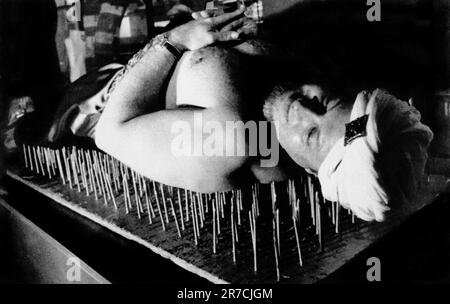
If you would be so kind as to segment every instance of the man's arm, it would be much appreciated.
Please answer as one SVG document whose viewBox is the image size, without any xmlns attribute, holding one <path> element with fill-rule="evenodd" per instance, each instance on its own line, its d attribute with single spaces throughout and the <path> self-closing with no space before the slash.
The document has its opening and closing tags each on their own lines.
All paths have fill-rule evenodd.
<svg viewBox="0 0 450 304">
<path fill-rule="evenodd" d="M 193 146 L 193 138 L 202 134 L 202 130 L 194 124 L 194 114 L 202 113 L 204 122 L 209 120 L 217 122 L 219 116 L 224 126 L 226 120 L 237 120 L 236 114 L 232 111 L 225 108 L 203 109 L 184 109 L 164 110 L 161 96 L 161 90 L 176 60 L 174 56 L 166 49 L 149 46 L 140 55 L 124 75 L 111 94 L 96 130 L 96 143 L 101 149 L 117 158 L 138 172 L 149 178 L 175 186 L 206 192 L 224 190 L 231 187 L 228 176 L 236 168 L 240 167 L 244 161 L 244 157 L 230 157 L 216 156 L 212 157 L 188 155 L 178 156 L 174 154 L 172 143 L 178 139 L 180 135 L 172 132 L 174 125 L 182 123 L 189 127 L 191 146 Z M 236 32 L 230 31 L 221 32 L 214 30 L 241 16 L 243 10 L 228 14 L 194 21 L 168 32 L 169 39 L 179 48 L 186 50 L 192 50 L 204 47 L 217 41 L 231 40 L 237 38 Z"/>
<path fill-rule="evenodd" d="M 114 87 L 114 91 L 110 93 L 110 101 L 104 113 L 105 119 L 111 120 L 117 123 L 124 123 L 142 114 L 156 111 L 164 108 L 160 96 L 162 87 L 168 77 L 173 65 L 176 61 L 175 57 L 166 49 L 153 46 L 153 40 L 148 45 L 131 59 L 120 80 Z M 205 18 L 192 21 L 173 30 L 167 33 L 169 41 L 182 51 L 199 49 L 207 46 L 219 41 L 227 41 L 237 39 L 239 34 L 226 25 L 236 23 L 236 19 L 240 20 L 244 10 L 241 9 L 234 12 L 210 18 Z M 228 31 L 219 31 L 218 29 L 226 27 Z"/>
</svg>

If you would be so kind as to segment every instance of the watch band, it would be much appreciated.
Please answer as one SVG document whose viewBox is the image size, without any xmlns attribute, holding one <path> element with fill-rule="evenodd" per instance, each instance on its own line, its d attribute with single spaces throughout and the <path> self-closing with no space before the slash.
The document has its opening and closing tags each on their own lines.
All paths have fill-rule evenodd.
<svg viewBox="0 0 450 304">
<path fill-rule="evenodd" d="M 183 53 L 182 51 L 181 51 L 175 46 L 170 42 L 167 36 L 167 33 L 165 33 L 155 37 L 156 44 L 163 48 L 164 48 L 167 50 L 178 60 L 182 57 Z"/>
</svg>

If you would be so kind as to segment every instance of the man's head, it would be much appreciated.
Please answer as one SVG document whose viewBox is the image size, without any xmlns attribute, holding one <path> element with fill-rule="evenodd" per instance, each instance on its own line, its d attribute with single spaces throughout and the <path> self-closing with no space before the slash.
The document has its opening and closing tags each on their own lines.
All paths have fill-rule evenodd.
<svg viewBox="0 0 450 304">
<path fill-rule="evenodd" d="M 433 136 L 431 130 L 420 122 L 420 113 L 413 107 L 381 90 L 377 90 L 372 93 L 360 93 L 353 104 L 345 105 L 337 98 L 331 98 L 319 85 L 304 85 L 276 87 L 264 107 L 264 113 L 267 119 L 278 122 L 277 127 L 279 142 L 295 162 L 309 171 L 318 175 L 323 195 L 327 200 L 339 202 L 343 206 L 350 209 L 361 219 L 369 221 L 373 220 L 382 221 L 393 203 L 400 204 L 414 200 L 417 188 L 422 177 L 427 157 L 427 149 Z"/>
<path fill-rule="evenodd" d="M 277 122 L 277 132 L 279 141 L 281 145 L 287 152 L 293 160 L 310 172 L 317 173 L 321 164 L 335 143 L 344 135 L 345 129 L 345 123 L 347 123 L 350 115 L 350 107 L 342 102 L 340 99 L 329 94 L 320 85 L 312 84 L 286 84 L 281 86 L 277 86 L 266 101 L 263 109 L 266 119 Z"/>
</svg>

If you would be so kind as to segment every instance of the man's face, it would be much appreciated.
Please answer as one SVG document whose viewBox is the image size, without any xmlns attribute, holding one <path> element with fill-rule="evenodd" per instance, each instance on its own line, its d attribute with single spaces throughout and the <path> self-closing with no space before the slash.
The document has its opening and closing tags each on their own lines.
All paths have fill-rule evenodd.
<svg viewBox="0 0 450 304">
<path fill-rule="evenodd" d="M 278 138 L 281 145 L 295 162 L 304 168 L 314 173 L 316 173 L 325 158 L 338 139 L 344 135 L 345 129 L 345 124 L 348 120 L 347 112 L 340 107 L 337 100 L 328 100 L 324 92 L 319 86 L 313 85 L 303 85 L 297 90 L 287 91 L 276 98 L 266 102 L 264 111 L 268 119 L 278 122 L 277 128 Z"/>
</svg>

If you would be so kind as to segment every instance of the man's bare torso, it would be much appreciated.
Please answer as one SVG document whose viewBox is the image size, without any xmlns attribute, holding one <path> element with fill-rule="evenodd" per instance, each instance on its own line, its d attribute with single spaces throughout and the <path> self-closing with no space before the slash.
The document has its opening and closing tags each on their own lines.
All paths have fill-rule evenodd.
<svg viewBox="0 0 450 304">
<path fill-rule="evenodd" d="M 256 56 L 266 55 L 267 50 L 259 44 L 245 42 L 231 49 L 219 47 L 210 47 L 195 51 L 186 53 L 177 65 L 169 82 L 165 97 L 166 109 L 174 109 L 180 107 L 219 108 L 225 106 L 231 110 L 234 120 L 246 122 L 250 120 L 258 121 L 262 119 L 262 108 L 263 100 L 248 100 L 242 91 L 251 89 L 241 85 L 250 82 L 244 77 L 252 77 L 252 73 L 244 73 L 241 67 L 246 65 L 246 56 Z M 266 183 L 275 180 L 282 180 L 288 177 L 280 166 L 270 167 L 260 167 L 260 156 L 254 157 L 249 156 L 242 167 L 236 168 L 233 180 L 238 184 L 254 180 Z M 218 122 L 226 119 L 219 114 L 215 118 Z"/>
</svg>

